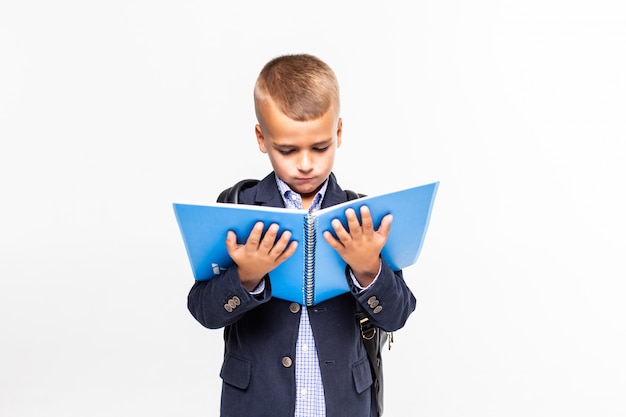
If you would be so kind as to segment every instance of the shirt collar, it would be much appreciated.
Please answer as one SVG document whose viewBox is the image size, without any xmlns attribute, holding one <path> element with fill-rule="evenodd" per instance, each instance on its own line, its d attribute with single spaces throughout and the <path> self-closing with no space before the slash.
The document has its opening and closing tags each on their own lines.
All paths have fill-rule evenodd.
<svg viewBox="0 0 626 417">
<path fill-rule="evenodd" d="M 276 175 L 275 177 L 278 188 L 286 208 L 291 208 L 302 209 L 302 202 L 301 195 L 290 189 L 287 183 L 286 183 Z M 327 179 L 315 196 L 309 210 L 311 212 L 320 209 L 328 184 L 328 179 Z"/>
</svg>

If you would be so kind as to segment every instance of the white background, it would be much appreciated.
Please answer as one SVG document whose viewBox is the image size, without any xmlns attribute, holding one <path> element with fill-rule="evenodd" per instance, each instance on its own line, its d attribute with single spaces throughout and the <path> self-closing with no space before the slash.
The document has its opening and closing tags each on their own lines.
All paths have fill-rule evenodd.
<svg viewBox="0 0 626 417">
<path fill-rule="evenodd" d="M 387 416 L 626 416 L 625 200 L 626 12 L 621 1 L 503 0 L 405 2 L 277 1 L 247 2 L 171 1 L 0 1 L 0 416 L 201 416 L 218 415 L 222 334 L 202 328 L 186 310 L 186 297 L 193 280 L 170 203 L 176 200 L 214 200 L 220 191 L 243 177 L 264 177 L 271 165 L 255 146 L 252 86 L 263 64 L 278 54 L 305 52 L 318 55 L 335 69 L 342 87 L 344 132 L 335 170 L 342 186 L 371 194 L 441 180 L 425 245 L 417 264 L 404 271 L 409 285 L 418 298 L 418 308 L 385 356 Z"/>
</svg>

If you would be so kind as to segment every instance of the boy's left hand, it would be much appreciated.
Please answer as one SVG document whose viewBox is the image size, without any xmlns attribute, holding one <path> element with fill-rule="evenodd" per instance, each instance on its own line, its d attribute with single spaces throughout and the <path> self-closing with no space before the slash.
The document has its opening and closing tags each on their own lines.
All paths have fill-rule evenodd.
<svg viewBox="0 0 626 417">
<path fill-rule="evenodd" d="M 387 240 L 392 221 L 392 214 L 384 215 L 378 230 L 374 230 L 371 214 L 367 206 L 362 206 L 360 210 L 361 218 L 361 225 L 354 210 L 350 208 L 345 211 L 348 225 L 347 231 L 338 219 L 332 220 L 332 225 L 338 240 L 328 231 L 324 231 L 324 237 L 327 243 L 337 251 L 342 258 L 350 267 L 354 275 L 363 287 L 367 287 L 374 279 L 378 273 L 380 264 L 379 255 Z"/>
</svg>

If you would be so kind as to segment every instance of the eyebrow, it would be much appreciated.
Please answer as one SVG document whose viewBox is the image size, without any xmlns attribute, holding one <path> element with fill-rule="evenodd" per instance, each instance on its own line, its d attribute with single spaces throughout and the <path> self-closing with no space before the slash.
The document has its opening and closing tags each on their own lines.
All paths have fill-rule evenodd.
<svg viewBox="0 0 626 417">
<path fill-rule="evenodd" d="M 329 145 L 333 142 L 334 138 L 330 138 L 316 142 L 311 145 L 311 147 L 327 146 Z M 279 148 L 299 148 L 296 145 L 288 143 L 273 143 L 274 147 Z"/>
</svg>

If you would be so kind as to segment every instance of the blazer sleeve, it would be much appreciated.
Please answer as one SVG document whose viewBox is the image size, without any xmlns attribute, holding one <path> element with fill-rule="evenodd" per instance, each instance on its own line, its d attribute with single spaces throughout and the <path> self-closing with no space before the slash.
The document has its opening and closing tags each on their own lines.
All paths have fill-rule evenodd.
<svg viewBox="0 0 626 417">
<path fill-rule="evenodd" d="M 403 327 L 411 313 L 415 310 L 416 304 L 416 300 L 413 294 L 406 284 L 401 270 L 395 271 L 382 259 L 381 271 L 375 282 L 364 291 L 356 287 L 351 279 L 349 270 L 346 271 L 347 277 L 351 290 L 355 296 L 363 311 L 371 320 L 374 325 L 386 331 L 395 331 Z"/>
<path fill-rule="evenodd" d="M 218 276 L 205 281 L 196 281 L 189 292 L 188 299 L 188 309 L 195 319 L 205 327 L 215 329 L 227 326 L 239 320 L 245 313 L 266 302 L 271 298 L 271 283 L 267 276 L 264 278 L 265 288 L 261 294 L 255 295 L 250 294 L 241 284 L 236 267 L 231 267 Z"/>
</svg>

